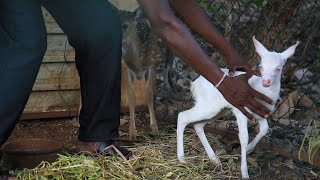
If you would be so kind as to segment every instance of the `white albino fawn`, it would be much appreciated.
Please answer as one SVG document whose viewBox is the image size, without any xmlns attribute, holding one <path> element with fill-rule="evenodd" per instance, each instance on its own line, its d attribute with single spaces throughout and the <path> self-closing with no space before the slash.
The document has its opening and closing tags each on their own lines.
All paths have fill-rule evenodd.
<svg viewBox="0 0 320 180">
<path fill-rule="evenodd" d="M 255 114 L 253 114 L 259 124 L 260 128 L 259 132 L 253 140 L 248 145 L 249 135 L 248 137 L 247 117 L 238 109 L 231 105 L 215 87 L 208 81 L 204 77 L 200 76 L 196 80 L 192 82 L 191 89 L 195 101 L 195 105 L 192 109 L 179 113 L 177 125 L 177 154 L 179 162 L 185 162 L 183 140 L 184 128 L 190 123 L 194 123 L 195 130 L 209 157 L 212 162 L 218 165 L 221 163 L 216 156 L 207 139 L 204 132 L 204 125 L 209 121 L 213 121 L 225 115 L 231 111 L 236 117 L 239 130 L 239 136 L 241 147 L 241 170 L 242 178 L 249 178 L 246 155 L 247 152 L 251 152 L 262 137 L 266 135 L 269 127 L 267 120 Z M 278 100 L 280 91 L 281 81 L 280 83 L 282 69 L 286 62 L 294 53 L 299 42 L 289 48 L 282 53 L 270 52 L 258 41 L 253 36 L 253 40 L 256 51 L 261 58 L 260 69 L 261 77 L 253 76 L 248 81 L 251 87 L 263 94 L 267 96 L 275 102 Z M 274 106 L 261 101 L 259 101 L 271 110 L 274 111 Z M 241 74 L 244 72 L 236 72 L 236 76 Z M 227 74 L 228 69 L 221 69 Z"/>
<path fill-rule="evenodd" d="M 129 130 L 129 139 L 137 139 L 136 135 L 135 116 L 134 118 L 135 111 L 136 99 L 134 87 L 134 83 L 135 79 L 144 79 L 146 83 L 146 89 L 145 94 L 147 99 L 150 115 L 150 126 L 153 134 L 158 135 L 159 133 L 157 123 L 155 116 L 153 103 L 153 84 L 152 77 L 155 73 L 155 69 L 157 64 L 162 59 L 162 53 L 159 44 L 158 37 L 154 34 L 149 26 L 143 11 L 141 7 L 132 13 L 128 12 L 124 12 L 120 13 L 122 24 L 122 52 L 123 54 L 122 59 L 123 63 L 127 66 L 127 74 L 129 86 L 128 94 L 129 98 L 129 109 L 130 113 Z"/>
</svg>

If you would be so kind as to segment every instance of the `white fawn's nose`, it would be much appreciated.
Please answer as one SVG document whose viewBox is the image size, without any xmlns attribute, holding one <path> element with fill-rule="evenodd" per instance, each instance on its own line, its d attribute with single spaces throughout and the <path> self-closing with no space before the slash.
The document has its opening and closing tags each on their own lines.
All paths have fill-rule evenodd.
<svg viewBox="0 0 320 180">
<path fill-rule="evenodd" d="M 268 78 L 267 80 L 262 80 L 262 85 L 265 87 L 269 87 L 271 82 Z"/>
</svg>

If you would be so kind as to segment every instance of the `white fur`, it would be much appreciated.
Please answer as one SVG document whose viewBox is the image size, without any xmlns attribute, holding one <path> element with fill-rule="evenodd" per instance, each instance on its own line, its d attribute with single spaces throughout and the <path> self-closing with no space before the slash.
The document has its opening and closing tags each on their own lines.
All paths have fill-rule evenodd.
<svg viewBox="0 0 320 180">
<path fill-rule="evenodd" d="M 214 163 L 218 165 L 221 163 L 216 156 L 207 139 L 204 132 L 204 125 L 210 120 L 214 121 L 225 115 L 231 111 L 235 115 L 239 129 L 239 136 L 241 147 L 241 170 L 242 178 L 249 178 L 246 156 L 246 152 L 251 152 L 262 137 L 266 135 L 268 130 L 268 124 L 267 120 L 255 114 L 253 114 L 260 126 L 260 131 L 252 141 L 248 144 L 248 138 L 249 140 L 247 125 L 247 117 L 239 110 L 229 103 L 217 89 L 208 81 L 203 77 L 201 76 L 192 82 L 191 89 L 195 101 L 195 105 L 192 109 L 179 113 L 178 117 L 177 132 L 177 156 L 180 162 L 185 162 L 183 140 L 184 128 L 190 123 L 194 123 L 194 128 L 210 159 Z M 295 49 L 299 42 L 292 46 L 282 53 L 270 52 L 259 42 L 253 37 L 254 44 L 257 52 L 261 58 L 261 63 L 260 65 L 262 69 L 261 73 L 262 77 L 254 76 L 249 79 L 249 83 L 254 89 L 267 96 L 275 102 L 279 98 L 281 73 L 283 65 L 285 64 L 287 58 L 291 57 L 294 53 Z M 275 106 L 264 102 L 260 102 L 273 111 Z M 270 83 L 268 87 L 264 86 L 267 84 L 262 80 L 269 80 Z M 221 69 L 227 74 L 228 69 Z M 236 72 L 236 76 L 241 74 L 241 72 Z"/>
</svg>

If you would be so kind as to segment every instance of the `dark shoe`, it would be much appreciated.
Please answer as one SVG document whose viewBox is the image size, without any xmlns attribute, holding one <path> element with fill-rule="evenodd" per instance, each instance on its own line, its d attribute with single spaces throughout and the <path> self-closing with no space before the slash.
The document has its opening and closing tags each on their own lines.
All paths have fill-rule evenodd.
<svg viewBox="0 0 320 180">
<path fill-rule="evenodd" d="M 118 146 L 111 143 L 102 143 L 96 151 L 96 153 L 92 154 L 85 152 L 80 152 L 80 154 L 90 155 L 91 156 L 95 158 L 102 156 L 112 156 L 123 157 L 128 160 L 129 160 L 132 155 L 132 152 L 123 147 Z"/>
<path fill-rule="evenodd" d="M 0 180 L 8 180 L 9 176 L 10 175 L 8 170 L 4 170 L 0 169 Z"/>
</svg>

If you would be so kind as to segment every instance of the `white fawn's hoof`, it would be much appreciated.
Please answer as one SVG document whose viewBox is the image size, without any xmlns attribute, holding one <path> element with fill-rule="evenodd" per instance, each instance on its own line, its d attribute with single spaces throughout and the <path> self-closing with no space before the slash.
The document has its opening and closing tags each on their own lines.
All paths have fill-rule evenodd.
<svg viewBox="0 0 320 180">
<path fill-rule="evenodd" d="M 247 155 L 251 154 L 254 150 L 253 148 L 251 149 L 247 149 L 246 153 Z"/>
<path fill-rule="evenodd" d="M 250 179 L 249 176 L 248 169 L 246 170 L 241 169 L 242 180 L 243 179 Z"/>
<path fill-rule="evenodd" d="M 185 157 L 178 157 L 178 161 L 181 163 L 186 163 Z"/>
<path fill-rule="evenodd" d="M 220 166 L 221 164 L 220 160 L 216 158 L 212 159 L 214 158 L 211 159 L 210 157 L 211 162 L 216 166 Z"/>
<path fill-rule="evenodd" d="M 254 146 L 253 146 L 250 144 L 249 144 L 246 149 L 246 154 L 251 154 L 254 150 Z"/>
</svg>

